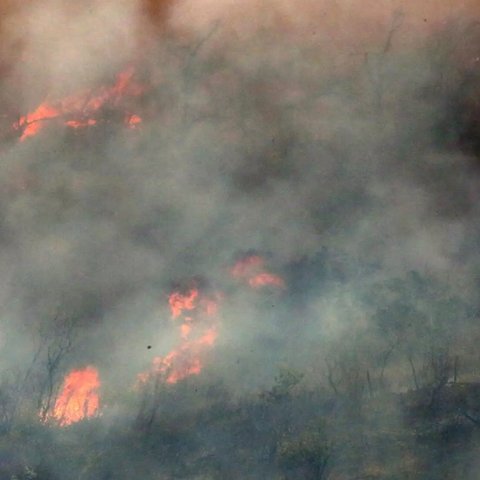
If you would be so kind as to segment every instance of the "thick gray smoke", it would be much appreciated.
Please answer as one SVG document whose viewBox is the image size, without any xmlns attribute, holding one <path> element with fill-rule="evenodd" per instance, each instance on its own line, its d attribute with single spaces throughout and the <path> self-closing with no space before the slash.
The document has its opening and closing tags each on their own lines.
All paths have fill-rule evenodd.
<svg viewBox="0 0 480 480">
<path fill-rule="evenodd" d="M 325 372 L 349 359 L 373 385 L 386 383 L 400 392 L 412 386 L 411 367 L 430 346 L 416 344 L 415 335 L 423 328 L 438 332 L 439 343 L 470 358 L 473 350 L 458 342 L 455 329 L 476 330 L 466 319 L 475 308 L 478 261 L 478 157 L 463 136 L 471 125 L 459 109 L 472 105 L 478 90 L 480 36 L 462 10 L 453 19 L 449 2 L 415 8 L 406 3 L 369 15 L 368 8 L 306 1 L 293 8 L 289 2 L 250 3 L 242 7 L 215 2 L 180 2 L 172 6 L 166 26 L 150 24 L 140 4 L 131 1 L 69 2 L 54 0 L 12 9 L 2 27 L 8 64 L 2 84 L 6 112 L 25 114 L 47 98 L 53 100 L 110 83 L 125 65 L 136 65 L 136 80 L 147 88 L 131 105 L 144 120 L 137 130 L 128 129 L 108 110 L 97 126 L 77 131 L 51 120 L 37 136 L 22 141 L 7 136 L 1 147 L 0 186 L 1 369 L 26 375 L 44 353 L 41 342 L 63 335 L 60 327 L 72 323 L 72 344 L 55 374 L 56 389 L 67 370 L 91 364 L 98 367 L 107 396 L 133 389 L 137 373 L 148 369 L 153 357 L 166 354 L 178 341 L 178 334 L 169 319 L 168 294 L 174 286 L 195 278 L 208 291 L 222 292 L 219 339 L 209 354 L 203 374 L 223 381 L 229 391 L 243 394 L 270 385 L 278 369 L 285 365 L 306 373 L 306 381 L 342 389 L 342 374 L 336 384 Z M 253 253 L 264 256 L 268 269 L 284 278 L 287 287 L 252 290 L 231 278 L 228 271 L 238 258 Z M 402 318 L 422 319 L 419 327 L 384 327 L 382 314 L 393 311 L 402 300 L 415 305 L 415 314 L 401 310 Z M 437 293 L 457 307 L 449 319 Z M 9 130 L 16 117 L 3 121 Z"/>
<path fill-rule="evenodd" d="M 412 53 L 394 51 L 395 35 L 405 38 L 403 13 L 393 12 L 383 25 L 386 37 L 366 50 L 360 68 L 357 59 L 339 69 L 330 59 L 339 52 L 323 40 L 316 44 L 262 22 L 263 9 L 259 9 L 259 24 L 246 29 L 234 46 L 231 42 L 229 16 L 216 9 L 203 26 L 196 24 L 186 45 L 178 47 L 176 37 L 159 39 L 155 49 L 143 53 L 144 80 L 152 83 L 143 107 L 147 113 L 141 133 L 132 136 L 121 127 L 95 133 L 84 143 L 66 130 L 54 125 L 34 138 L 5 145 L 2 155 L 2 214 L 4 309 L 12 324 L 3 334 L 6 345 L 23 344 L 18 327 L 47 323 L 57 312 L 74 317 L 88 334 L 79 356 L 114 365 L 135 363 L 152 335 L 159 346 L 167 332 L 166 296 L 172 282 L 202 274 L 213 282 L 229 282 L 221 275 L 239 252 L 252 250 L 273 256 L 274 267 L 284 268 L 327 247 L 346 255 L 346 263 L 376 263 L 384 275 L 391 276 L 412 270 L 465 279 L 467 255 L 477 256 L 467 243 L 476 217 L 476 180 L 469 168 L 470 159 L 456 151 L 448 151 L 434 132 L 456 78 L 439 83 L 430 51 L 443 45 L 425 46 Z M 113 2 L 75 6 L 53 1 L 46 6 L 28 6 L 14 13 L 6 34 L 21 30 L 23 61 L 14 65 L 12 76 L 20 80 L 19 108 L 32 110 L 44 98 L 58 98 L 82 88 L 93 88 L 137 54 L 142 23 L 138 5 Z M 243 318 L 257 316 L 250 306 L 236 305 L 228 337 L 256 336 L 250 331 L 277 328 Z M 187 6 L 174 10 L 173 23 L 189 18 Z M 304 301 L 319 302 L 316 294 Z M 317 324 L 306 335 L 316 335 Z M 282 348 L 288 349 L 288 335 Z M 320 324 L 324 314 L 317 311 Z"/>
</svg>

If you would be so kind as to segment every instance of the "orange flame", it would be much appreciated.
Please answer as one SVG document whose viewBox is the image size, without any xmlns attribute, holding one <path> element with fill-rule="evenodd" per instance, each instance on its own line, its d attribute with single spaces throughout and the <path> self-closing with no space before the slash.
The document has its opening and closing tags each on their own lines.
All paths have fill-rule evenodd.
<svg viewBox="0 0 480 480">
<path fill-rule="evenodd" d="M 282 289 L 286 287 L 284 279 L 277 275 L 267 271 L 265 268 L 265 260 L 258 255 L 249 255 L 237 261 L 234 266 L 230 270 L 230 272 L 233 277 L 246 282 L 251 287 L 257 289 L 268 286 Z"/>
<path fill-rule="evenodd" d="M 150 372 L 140 374 L 137 378 L 140 383 L 144 384 L 154 376 L 160 375 L 167 384 L 174 384 L 190 376 L 200 374 L 203 368 L 204 355 L 215 343 L 218 336 L 217 314 L 218 306 L 216 299 L 202 295 L 197 288 L 192 288 L 186 292 L 173 291 L 169 297 L 169 303 L 172 320 L 181 320 L 180 329 L 181 343 L 164 357 L 155 357 Z"/>
<path fill-rule="evenodd" d="M 98 372 L 94 367 L 90 366 L 79 370 L 73 370 L 65 377 L 61 392 L 57 399 L 52 411 L 49 417 L 56 420 L 60 426 L 65 426 L 70 425 L 86 418 L 92 417 L 98 412 L 99 406 L 99 399 L 98 390 L 100 386 L 100 382 Z"/>
<path fill-rule="evenodd" d="M 98 121 L 93 117 L 104 105 L 109 104 L 118 108 L 123 97 L 132 97 L 140 95 L 146 91 L 144 87 L 134 81 L 134 69 L 130 67 L 119 73 L 113 86 L 99 88 L 96 92 L 84 91 L 57 101 L 52 102 L 46 101 L 42 103 L 33 111 L 22 117 L 13 124 L 13 129 L 23 131 L 20 137 L 21 141 L 38 134 L 40 130 L 44 127 L 46 120 L 61 119 L 64 125 L 74 129 L 96 125 Z M 124 123 L 130 128 L 135 128 L 143 121 L 139 115 L 127 115 Z"/>
<path fill-rule="evenodd" d="M 186 293 L 176 292 L 171 293 L 169 297 L 169 302 L 171 313 L 172 318 L 174 319 L 180 316 L 184 310 L 190 311 L 196 309 L 196 301 L 198 297 L 199 293 L 197 289 L 192 289 Z"/>
<path fill-rule="evenodd" d="M 204 332 L 201 336 L 195 339 L 183 341 L 180 346 L 172 351 L 164 357 L 156 357 L 153 362 L 154 369 L 155 373 L 165 376 L 165 383 L 174 384 L 187 377 L 193 375 L 197 375 L 201 373 L 203 366 L 202 358 L 204 351 L 214 345 L 218 334 L 216 327 L 211 327 Z"/>
<path fill-rule="evenodd" d="M 139 116 L 135 114 L 134 114 L 126 117 L 125 123 L 127 124 L 129 128 L 134 129 L 138 127 L 142 122 L 142 118 Z"/>
<path fill-rule="evenodd" d="M 174 384 L 190 376 L 200 374 L 204 365 L 204 357 L 208 350 L 214 346 L 218 337 L 218 303 L 219 295 L 209 296 L 202 293 L 197 287 L 194 286 L 185 291 L 173 291 L 169 296 L 168 301 L 172 320 L 180 322 L 180 344 L 166 355 L 162 357 L 158 356 L 154 358 L 150 371 L 141 373 L 137 377 L 139 384 L 145 384 L 154 377 L 162 379 L 165 383 Z M 286 287 L 284 279 L 268 271 L 265 267 L 265 261 L 260 255 L 250 255 L 238 261 L 230 270 L 232 276 L 239 279 L 255 289 L 268 286 L 282 289 Z"/>
</svg>

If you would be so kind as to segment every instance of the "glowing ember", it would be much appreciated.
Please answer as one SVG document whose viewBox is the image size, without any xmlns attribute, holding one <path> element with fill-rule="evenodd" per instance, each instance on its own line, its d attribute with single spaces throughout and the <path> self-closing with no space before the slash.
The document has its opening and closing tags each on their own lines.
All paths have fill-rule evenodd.
<svg viewBox="0 0 480 480">
<path fill-rule="evenodd" d="M 239 278 L 244 278 L 249 276 L 253 271 L 258 269 L 263 268 L 265 261 L 259 256 L 255 255 L 251 255 L 244 258 L 236 262 L 231 271 L 232 276 Z"/>
<path fill-rule="evenodd" d="M 79 128 L 96 125 L 97 121 L 94 119 L 88 119 L 84 121 L 78 121 L 74 120 L 66 121 L 65 124 L 66 125 L 72 128 Z"/>
<path fill-rule="evenodd" d="M 192 330 L 192 326 L 189 324 L 187 323 L 185 323 L 180 326 L 181 334 L 182 339 L 187 339 L 190 334 Z"/>
<path fill-rule="evenodd" d="M 94 416 L 98 412 L 99 406 L 99 399 L 98 390 L 100 386 L 100 382 L 98 372 L 94 367 L 89 366 L 83 369 L 71 371 L 65 378 L 61 391 L 57 399 L 54 407 L 49 417 L 55 419 L 59 425 L 64 426 L 72 424 L 84 419 Z"/>
<path fill-rule="evenodd" d="M 96 125 L 99 119 L 91 118 L 103 107 L 107 105 L 117 108 L 121 107 L 120 103 L 124 97 L 134 97 L 142 94 L 145 89 L 133 80 L 134 72 L 133 68 L 129 68 L 119 74 L 114 85 L 109 87 L 101 87 L 96 92 L 84 91 L 57 101 L 46 101 L 41 104 L 33 111 L 22 117 L 14 123 L 13 128 L 22 132 L 20 139 L 22 141 L 29 137 L 35 136 L 45 125 L 46 121 L 59 118 L 65 126 L 76 129 Z M 137 128 L 142 121 L 141 117 L 135 114 L 129 114 L 125 119 L 125 124 L 130 128 Z"/>
<path fill-rule="evenodd" d="M 284 280 L 280 277 L 276 275 L 269 273 L 264 272 L 257 275 L 253 277 L 248 280 L 249 285 L 253 288 L 259 288 L 267 286 L 272 286 L 280 288 L 285 288 L 285 284 Z"/>
<path fill-rule="evenodd" d="M 127 117 L 125 121 L 129 128 L 133 129 L 137 128 L 142 121 L 141 117 L 135 114 L 134 115 L 128 116 Z"/>
<path fill-rule="evenodd" d="M 233 277 L 246 282 L 251 287 L 257 289 L 264 287 L 274 287 L 282 289 L 286 287 L 285 282 L 281 277 L 265 270 L 265 260 L 261 257 L 257 255 L 251 255 L 238 260 L 231 269 L 230 272 Z"/>
</svg>

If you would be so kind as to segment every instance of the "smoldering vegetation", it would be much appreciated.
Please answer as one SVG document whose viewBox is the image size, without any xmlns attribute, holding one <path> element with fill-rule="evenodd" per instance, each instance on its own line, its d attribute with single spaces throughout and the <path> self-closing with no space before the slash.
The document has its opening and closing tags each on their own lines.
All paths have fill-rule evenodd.
<svg viewBox="0 0 480 480">
<path fill-rule="evenodd" d="M 9 480 L 192 479 L 477 479 L 480 414 L 478 329 L 480 102 L 480 31 L 474 10 L 420 9 L 407 5 L 372 16 L 337 6 L 294 13 L 281 1 L 276 10 L 248 3 L 246 12 L 261 12 L 253 24 L 211 2 L 198 17 L 187 2 L 137 10 L 134 1 L 70 6 L 58 1 L 11 9 L 0 29 L 4 37 L 0 161 L 0 299 L 0 478 Z M 215 338 L 202 353 L 200 367 L 173 384 L 151 364 L 174 350 L 181 340 L 169 308 L 169 294 L 175 289 L 187 295 L 193 286 L 216 303 Z M 143 86 L 142 94 L 104 103 L 95 113 L 95 125 L 73 129 L 60 117 L 42 121 L 42 131 L 22 141 L 15 121 L 45 101 L 114 84 L 116 74 L 127 64 L 135 66 L 135 82 Z M 70 372 L 92 366 L 99 371 L 99 408 L 90 417 L 87 403 L 77 407 L 83 420 L 66 425 L 53 414 Z M 231 275 L 236 262 L 253 257 L 262 259 L 261 272 L 279 281 L 254 286 L 247 277 Z M 142 122 L 131 129 L 123 123 L 125 113 L 138 115 Z M 371 36 L 362 31 L 366 25 L 379 26 Z M 139 382 L 139 374 L 152 371 L 147 382 Z M 347 13 L 345 31 L 337 31 Z"/>
</svg>

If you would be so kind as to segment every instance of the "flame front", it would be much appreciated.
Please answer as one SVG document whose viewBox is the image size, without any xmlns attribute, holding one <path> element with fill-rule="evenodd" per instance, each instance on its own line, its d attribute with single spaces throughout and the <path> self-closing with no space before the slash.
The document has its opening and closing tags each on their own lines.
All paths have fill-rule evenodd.
<svg viewBox="0 0 480 480">
<path fill-rule="evenodd" d="M 89 366 L 83 369 L 73 370 L 66 376 L 60 393 L 49 417 L 55 420 L 61 426 L 65 426 L 70 425 L 86 418 L 92 417 L 98 412 L 99 406 L 99 397 L 98 390 L 100 386 L 100 382 L 98 372 L 94 367 Z"/>
<path fill-rule="evenodd" d="M 57 101 L 46 101 L 42 103 L 33 111 L 22 117 L 14 123 L 13 128 L 22 132 L 20 139 L 22 141 L 39 133 L 48 120 L 59 119 L 68 127 L 76 129 L 96 125 L 98 121 L 94 116 L 106 105 L 120 109 L 122 98 L 139 96 L 145 91 L 144 87 L 134 81 L 134 69 L 130 67 L 118 74 L 114 85 L 109 87 L 101 87 L 94 92 L 90 91 L 84 91 Z M 125 112 L 124 123 L 130 128 L 135 128 L 143 121 L 139 115 Z"/>
</svg>

